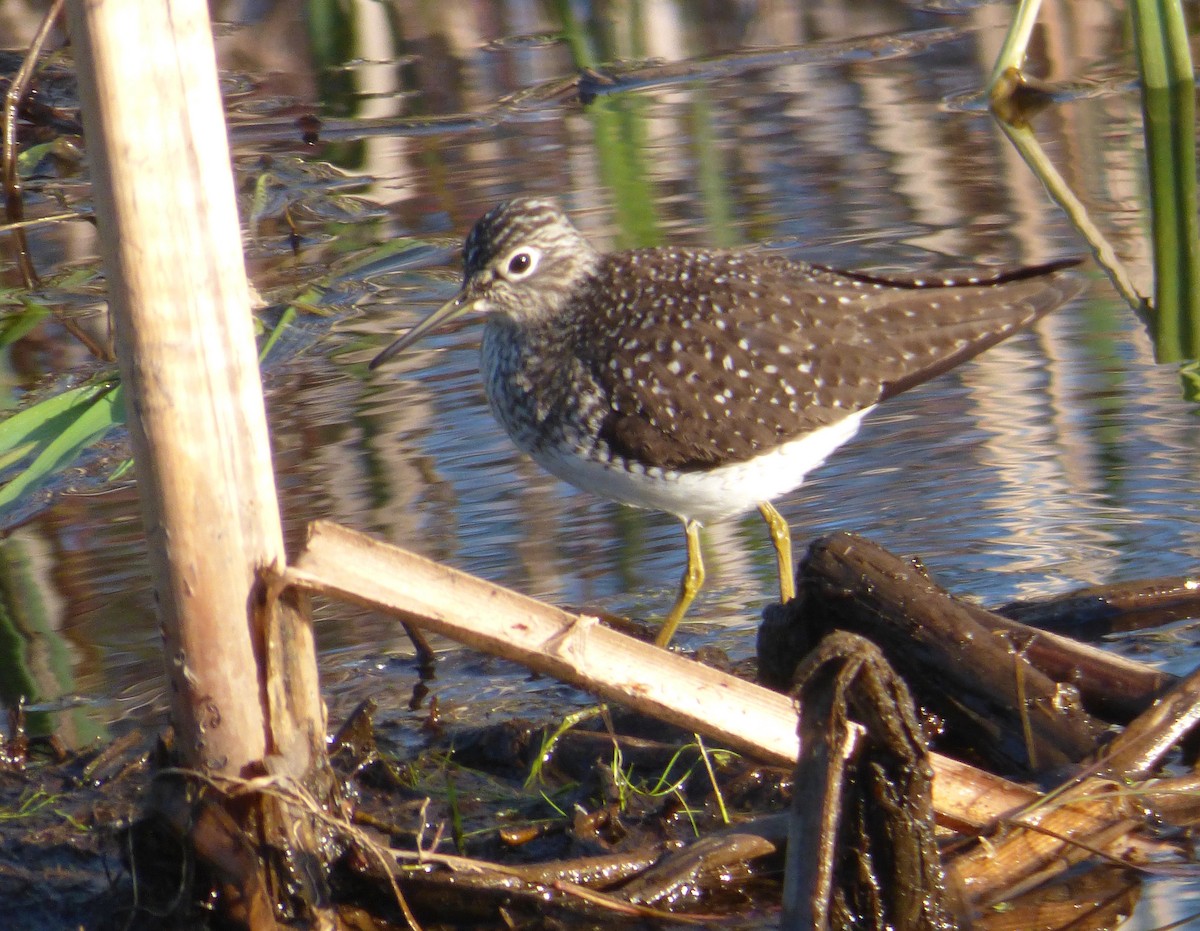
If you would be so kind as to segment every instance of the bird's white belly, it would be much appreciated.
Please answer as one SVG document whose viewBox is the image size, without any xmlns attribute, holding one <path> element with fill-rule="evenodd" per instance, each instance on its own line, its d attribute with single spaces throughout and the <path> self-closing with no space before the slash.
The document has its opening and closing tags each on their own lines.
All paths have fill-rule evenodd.
<svg viewBox="0 0 1200 931">
<path fill-rule="evenodd" d="M 856 434 L 863 418 L 873 410 L 872 406 L 749 460 L 704 471 L 683 472 L 639 467 L 628 469 L 576 455 L 557 447 L 549 446 L 529 450 L 533 458 L 551 474 L 579 488 L 628 505 L 667 512 L 686 520 L 704 523 L 743 513 L 802 485 L 805 475 Z"/>
</svg>

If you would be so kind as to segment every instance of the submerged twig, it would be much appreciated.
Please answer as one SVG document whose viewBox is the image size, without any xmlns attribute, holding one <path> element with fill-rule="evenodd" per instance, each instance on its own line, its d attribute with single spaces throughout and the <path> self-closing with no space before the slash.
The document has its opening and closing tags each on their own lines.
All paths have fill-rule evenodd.
<svg viewBox="0 0 1200 931">
<path fill-rule="evenodd" d="M 3 153 L 0 169 L 5 196 L 5 217 L 10 224 L 18 224 L 24 219 L 20 180 L 17 168 L 17 148 L 16 129 L 18 109 L 29 89 L 38 60 L 54 24 L 62 12 L 65 0 L 53 0 L 40 25 L 18 71 L 14 76 L 5 96 L 3 119 L 3 137 L 0 143 Z M 24 285 L 28 289 L 35 287 L 39 280 L 31 259 L 23 226 L 12 226 L 10 230 L 16 244 L 16 254 Z"/>
</svg>

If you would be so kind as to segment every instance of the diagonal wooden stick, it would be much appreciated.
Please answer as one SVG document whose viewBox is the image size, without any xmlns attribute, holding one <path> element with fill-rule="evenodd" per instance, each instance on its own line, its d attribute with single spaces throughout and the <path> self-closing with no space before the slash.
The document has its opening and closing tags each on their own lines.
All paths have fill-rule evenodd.
<svg viewBox="0 0 1200 931">
<path fill-rule="evenodd" d="M 735 750 L 782 764 L 793 764 L 797 755 L 796 714 L 790 698 L 604 627 L 593 618 L 574 615 L 327 521 L 310 524 L 307 546 L 284 573 L 282 582 L 375 608 L 485 652 L 503 657 L 705 736 Z M 934 755 L 934 806 L 942 822 L 959 829 L 985 826 L 1011 810 L 1035 803 L 1038 793 L 950 758 Z"/>
</svg>

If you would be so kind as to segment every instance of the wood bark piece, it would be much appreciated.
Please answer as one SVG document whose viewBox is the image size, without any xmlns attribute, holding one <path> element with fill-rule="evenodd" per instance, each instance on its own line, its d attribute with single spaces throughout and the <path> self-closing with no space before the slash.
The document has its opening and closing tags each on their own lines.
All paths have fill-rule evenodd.
<svg viewBox="0 0 1200 931">
<path fill-rule="evenodd" d="M 792 692 L 800 702 L 801 753 L 795 771 L 782 907 L 781 931 L 804 931 L 855 926 L 931 931 L 953 931 L 959 904 L 948 890 L 935 836 L 931 792 L 932 774 L 923 727 L 905 683 L 887 663 L 878 647 L 863 637 L 843 631 L 828 635 L 797 669 Z"/>
<path fill-rule="evenodd" d="M 229 152 L 207 6 L 202 0 L 75 2 L 68 3 L 69 24 L 78 66 L 83 118 L 110 302 L 154 587 L 164 639 L 177 746 L 187 766 L 210 773 L 241 775 L 271 752 L 294 762 L 293 775 L 303 774 L 323 749 L 324 724 L 309 626 L 286 605 L 270 604 L 257 593 L 256 568 L 285 560 Z M 272 645 L 283 648 L 268 661 L 263 655 Z"/>
<path fill-rule="evenodd" d="M 1030 663 L 1028 654 L 1036 647 L 1054 657 L 1069 686 L 1081 677 L 1073 663 L 1086 657 L 1089 669 L 1118 670 L 1156 688 L 1167 680 L 1128 661 L 1105 662 L 1097 651 L 1083 649 L 1000 618 L 951 595 L 930 579 L 922 569 L 866 539 L 841 532 L 815 541 L 802 562 L 797 579 L 798 597 L 787 605 L 771 607 L 760 635 L 760 674 L 777 686 L 790 676 L 790 668 L 832 630 L 848 630 L 862 635 L 879 645 L 916 694 L 920 703 L 947 720 L 947 739 L 1009 772 L 1028 773 L 1081 761 L 1093 752 L 1108 726 L 1083 712 L 1068 690 Z"/>
<path fill-rule="evenodd" d="M 966 609 L 983 628 L 1005 639 L 1014 651 L 1021 653 L 1033 667 L 1057 682 L 1068 683 L 1078 689 L 1084 706 L 1091 713 L 1119 723 L 1126 723 L 1146 710 L 1177 681 L 1177 676 L 1077 640 L 1035 627 L 997 612 L 967 604 Z M 1065 595 L 1061 603 L 1069 603 L 1072 599 Z M 1037 615 L 1031 609 L 1028 616 L 1034 619 Z"/>
<path fill-rule="evenodd" d="M 1200 575 L 1153 578 L 1084 588 L 1051 598 L 1032 601 L 1014 601 L 995 609 L 996 613 L 1027 625 L 1085 636 L 1094 636 L 1161 625 L 1176 620 L 1200 617 Z"/>
<path fill-rule="evenodd" d="M 1041 804 L 1009 816 L 1001 830 L 983 842 L 977 842 L 946 864 L 947 872 L 970 902 L 980 908 L 1007 900 L 1062 873 L 1075 864 L 1101 853 L 1116 858 L 1140 859 L 1146 850 L 1139 848 L 1135 833 L 1147 823 L 1136 799 L 1124 794 L 1111 780 L 1086 779 Z"/>
<path fill-rule="evenodd" d="M 794 764 L 797 754 L 796 713 L 790 698 L 605 628 L 592 618 L 576 616 L 330 522 L 318 521 L 310 525 L 307 544 L 284 574 L 284 582 L 378 609 L 481 650 L 501 656 L 719 741 L 724 746 L 777 763 Z M 1034 802 L 1038 793 L 956 761 L 935 755 L 934 807 L 941 821 L 956 828 L 985 826 L 1007 811 Z"/>
<path fill-rule="evenodd" d="M 1088 588 L 1045 601 L 1014 603 L 993 611 L 955 597 L 956 606 L 983 629 L 1004 640 L 1008 648 L 1021 654 L 1034 668 L 1057 682 L 1067 683 L 1078 689 L 1085 708 L 1108 719 L 1125 724 L 1144 711 L 1178 680 L 1176 676 L 1088 644 L 1030 625 L 1025 619 L 1051 618 L 1062 624 L 1064 610 L 1073 605 L 1086 612 L 1100 600 L 1132 611 L 1137 604 L 1160 604 L 1163 597 L 1180 613 L 1184 603 L 1196 601 L 1190 590 L 1195 585 L 1182 579 L 1161 579 L 1110 587 Z M 937 589 L 938 595 L 953 598 L 925 577 L 923 571 L 865 539 L 839 533 L 813 544 L 821 553 L 819 561 L 805 561 L 804 571 L 829 574 L 825 584 L 836 593 L 841 582 L 857 579 L 854 587 L 869 590 L 875 582 L 894 589 L 897 582 L 913 583 L 917 589 Z M 892 602 L 897 612 L 912 599 L 906 596 Z M 1105 597 L 1110 588 L 1117 593 Z"/>
<path fill-rule="evenodd" d="M 202 0 L 70 0 L 68 8 L 99 233 L 153 584 L 163 637 L 177 756 L 192 781 L 271 775 L 277 782 L 299 784 L 324 803 L 334 800 L 334 783 L 324 753 L 325 724 L 310 623 L 296 592 L 278 599 L 259 582 L 259 568 L 285 562 L 284 550 L 228 145 L 207 4 Z M 247 849 L 213 905 L 229 921 L 268 931 L 278 916 L 311 919 L 314 926 L 329 926 L 322 858 L 327 850 L 318 821 L 278 797 L 264 793 L 219 799 L 210 791 L 199 805 L 220 805 L 221 824 L 235 827 Z M 183 817 L 170 818 L 197 859 L 214 862 L 224 841 L 195 807 L 199 796 L 180 783 L 173 801 L 187 810 Z M 140 882 L 157 863 L 139 870 Z"/>
</svg>

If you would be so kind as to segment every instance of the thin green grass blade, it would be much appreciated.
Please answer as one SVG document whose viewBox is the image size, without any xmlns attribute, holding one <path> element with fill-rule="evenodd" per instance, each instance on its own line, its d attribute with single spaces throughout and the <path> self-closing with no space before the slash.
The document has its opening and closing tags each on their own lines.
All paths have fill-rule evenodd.
<svg viewBox="0 0 1200 931">
<path fill-rule="evenodd" d="M 1197 211 L 1197 161 L 1195 147 L 1195 81 L 1182 8 L 1178 0 L 1135 0 L 1132 9 L 1139 69 L 1143 87 L 1143 115 L 1149 175 L 1151 225 L 1155 278 L 1152 320 L 1157 361 L 1168 362 L 1200 358 L 1200 222 Z"/>
<path fill-rule="evenodd" d="M 14 344 L 25 336 L 37 326 L 45 317 L 49 316 L 51 312 L 49 308 L 42 304 L 26 300 L 22 300 L 23 307 L 20 311 L 6 315 L 0 323 L 0 348 L 4 348 Z"/>
<path fill-rule="evenodd" d="M 995 88 L 1004 74 L 1011 69 L 1019 71 L 1023 66 L 1029 41 L 1041 6 L 1041 0 L 1020 0 L 1002 47 L 993 68 L 988 84 L 989 92 Z"/>
<path fill-rule="evenodd" d="M 1193 83 L 1193 75 L 1186 23 L 1180 0 L 1133 0 L 1131 7 L 1140 72 L 1144 88 L 1166 88 L 1179 83 Z"/>
<path fill-rule="evenodd" d="M 46 399 L 0 421 L 0 467 L 12 461 L 4 459 L 18 449 L 28 449 L 48 442 L 70 424 L 78 415 L 78 411 L 90 405 L 103 393 L 113 388 L 114 382 L 96 382 L 80 386 Z"/>
<path fill-rule="evenodd" d="M 1154 308 L 1151 316 L 1157 360 L 1161 363 L 1200 358 L 1200 229 L 1197 222 L 1196 159 L 1193 136 L 1195 105 L 1192 82 L 1167 88 L 1144 88 L 1143 102 L 1149 172 L 1155 280 Z"/>
<path fill-rule="evenodd" d="M 286 308 L 275 325 L 269 333 L 261 348 L 259 355 L 259 363 L 262 364 L 287 328 L 295 322 L 297 315 L 296 303 L 293 303 Z"/>
<path fill-rule="evenodd" d="M 108 383 L 69 391 L 20 413 L 0 424 L 0 449 L 22 449 L 35 454 L 32 462 L 0 489 L 0 513 L 11 506 L 74 461 L 82 451 L 101 438 L 112 428 L 126 420 L 122 386 Z"/>
</svg>

